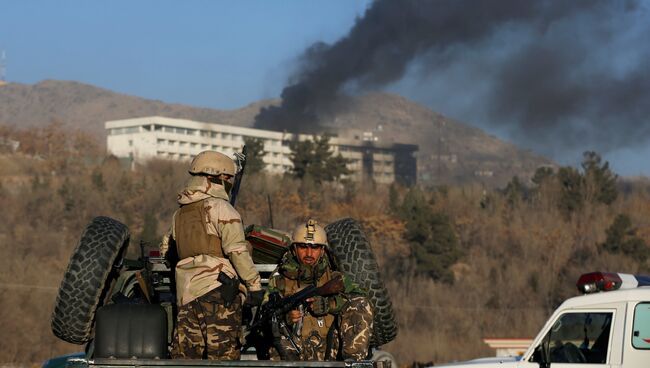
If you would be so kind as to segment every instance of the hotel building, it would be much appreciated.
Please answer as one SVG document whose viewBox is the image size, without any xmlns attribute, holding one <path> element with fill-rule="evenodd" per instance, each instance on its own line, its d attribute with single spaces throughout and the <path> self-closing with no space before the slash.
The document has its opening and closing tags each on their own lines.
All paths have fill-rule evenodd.
<svg viewBox="0 0 650 368">
<path fill-rule="evenodd" d="M 129 158 L 133 162 L 140 163 L 152 158 L 159 158 L 177 160 L 191 160 L 193 156 L 204 150 L 212 150 L 231 155 L 235 152 L 241 152 L 246 137 L 261 139 L 264 143 L 264 154 L 265 170 L 271 173 L 281 174 L 290 171 L 293 167 L 290 157 L 291 151 L 289 145 L 294 140 L 304 141 L 313 139 L 313 135 L 287 133 L 212 123 L 154 116 L 110 121 L 106 122 L 108 151 L 118 157 Z M 349 178 L 356 181 L 372 180 L 377 183 L 391 183 L 397 181 L 409 185 L 414 184 L 416 179 L 416 160 L 413 154 L 419 147 L 408 144 L 381 144 L 370 135 L 346 138 L 334 136 L 329 141 L 333 153 L 349 160 L 347 167 L 351 172 Z"/>
</svg>

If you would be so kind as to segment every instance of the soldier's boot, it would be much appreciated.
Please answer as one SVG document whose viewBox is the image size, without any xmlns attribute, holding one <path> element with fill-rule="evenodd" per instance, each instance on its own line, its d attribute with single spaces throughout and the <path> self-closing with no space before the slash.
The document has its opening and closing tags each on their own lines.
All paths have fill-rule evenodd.
<svg viewBox="0 0 650 368">
<path fill-rule="evenodd" d="M 367 358 L 373 324 L 373 317 L 372 308 L 367 298 L 363 297 L 353 297 L 341 311 L 340 315 L 341 319 L 340 337 L 342 341 L 342 358 L 345 360 L 362 360 Z"/>
</svg>

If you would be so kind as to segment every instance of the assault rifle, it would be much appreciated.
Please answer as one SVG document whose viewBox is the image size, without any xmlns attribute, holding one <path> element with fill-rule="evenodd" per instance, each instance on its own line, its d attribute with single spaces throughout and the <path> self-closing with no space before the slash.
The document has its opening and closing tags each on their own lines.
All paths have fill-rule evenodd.
<svg viewBox="0 0 650 368">
<path fill-rule="evenodd" d="M 281 334 L 284 334 L 295 349 L 300 353 L 300 348 L 293 338 L 295 338 L 291 328 L 288 327 L 285 318 L 287 313 L 292 310 L 297 310 L 308 303 L 307 300 L 316 296 L 326 297 L 342 292 L 345 288 L 341 274 L 336 276 L 323 285 L 318 287 L 311 285 L 292 295 L 283 298 L 276 292 L 270 294 L 268 302 L 263 304 L 256 316 L 255 321 L 251 326 L 252 330 L 261 330 L 270 323 L 273 339 L 273 343 L 280 354 L 282 360 L 290 360 L 298 358 L 290 358 L 287 354 L 291 354 L 281 347 L 280 342 Z"/>
<path fill-rule="evenodd" d="M 269 301 L 263 305 L 260 311 L 259 316 L 253 326 L 254 327 L 258 326 L 270 320 L 275 316 L 283 319 L 287 312 L 298 309 L 300 305 L 306 304 L 307 299 L 317 296 L 330 296 L 339 293 L 344 290 L 344 284 L 341 276 L 337 275 L 322 286 L 318 287 L 310 285 L 292 295 L 282 298 L 277 292 L 269 294 Z"/>
</svg>

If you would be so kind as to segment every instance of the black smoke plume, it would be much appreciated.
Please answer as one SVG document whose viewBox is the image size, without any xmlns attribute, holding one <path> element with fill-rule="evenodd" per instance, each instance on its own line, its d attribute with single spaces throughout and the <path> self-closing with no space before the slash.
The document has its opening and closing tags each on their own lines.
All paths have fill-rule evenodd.
<svg viewBox="0 0 650 368">
<path fill-rule="evenodd" d="M 547 154 L 582 144 L 587 140 L 604 151 L 626 145 L 645 142 L 650 135 L 650 43 L 647 39 L 650 34 L 647 4 L 637 1 L 582 0 L 379 0 L 373 3 L 345 37 L 330 45 L 319 43 L 306 50 L 301 59 L 301 66 L 282 93 L 282 105 L 265 109 L 256 117 L 255 125 L 260 128 L 301 132 L 319 131 L 322 118 L 334 112 L 345 102 L 347 94 L 390 87 L 407 77 L 417 80 L 415 91 L 434 109 L 479 123 L 494 125 Z"/>
</svg>

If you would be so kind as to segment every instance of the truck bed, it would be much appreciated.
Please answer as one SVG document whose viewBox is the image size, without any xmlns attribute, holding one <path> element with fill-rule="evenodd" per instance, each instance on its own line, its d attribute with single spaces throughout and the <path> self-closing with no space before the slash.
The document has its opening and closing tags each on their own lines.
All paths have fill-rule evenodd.
<svg viewBox="0 0 650 368">
<path fill-rule="evenodd" d="M 348 361 L 350 362 L 336 361 L 321 362 L 313 361 L 264 361 L 256 360 L 226 361 L 204 360 L 178 359 L 174 360 L 168 359 L 95 359 L 73 358 L 67 361 L 66 367 L 73 368 L 108 368 L 161 367 L 230 367 L 263 368 L 302 367 L 325 368 L 390 368 L 390 362 L 384 361 L 377 362 L 371 361 Z"/>
</svg>

